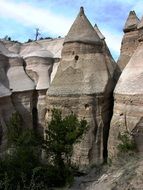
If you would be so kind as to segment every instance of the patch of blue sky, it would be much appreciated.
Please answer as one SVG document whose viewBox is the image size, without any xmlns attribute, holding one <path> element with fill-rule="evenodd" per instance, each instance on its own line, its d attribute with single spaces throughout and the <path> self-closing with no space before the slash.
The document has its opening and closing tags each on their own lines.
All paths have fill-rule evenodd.
<svg viewBox="0 0 143 190">
<path fill-rule="evenodd" d="M 17 40 L 23 42 L 30 38 L 33 39 L 35 34 L 35 28 L 40 28 L 41 37 L 55 37 L 62 36 L 64 37 L 67 33 L 77 14 L 81 5 L 85 8 L 85 12 L 93 26 L 96 23 L 103 34 L 106 38 L 107 43 L 114 57 L 117 58 L 119 54 L 121 41 L 123 34 L 122 30 L 124 26 L 127 17 L 130 10 L 135 10 L 138 16 L 141 17 L 143 14 L 143 0 L 109 0 L 61 0 L 0 0 L 0 26 L 1 30 L 0 34 L 0 38 L 6 35 L 12 36 L 12 39 Z"/>
</svg>

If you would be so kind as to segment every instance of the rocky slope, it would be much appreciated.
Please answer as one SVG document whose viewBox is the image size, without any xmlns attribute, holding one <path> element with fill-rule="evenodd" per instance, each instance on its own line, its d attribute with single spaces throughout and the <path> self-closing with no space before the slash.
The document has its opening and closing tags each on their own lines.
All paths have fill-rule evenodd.
<svg viewBox="0 0 143 190">
<path fill-rule="evenodd" d="M 140 155 L 136 155 L 136 153 L 127 153 L 120 155 L 116 160 L 112 160 L 112 164 L 111 162 L 110 165 L 103 165 L 102 167 L 98 167 L 92 168 L 88 175 L 87 175 L 80 177 L 75 178 L 74 184 L 70 187 L 65 188 L 64 190 L 143 190 L 143 165 L 142 154 Z"/>
</svg>

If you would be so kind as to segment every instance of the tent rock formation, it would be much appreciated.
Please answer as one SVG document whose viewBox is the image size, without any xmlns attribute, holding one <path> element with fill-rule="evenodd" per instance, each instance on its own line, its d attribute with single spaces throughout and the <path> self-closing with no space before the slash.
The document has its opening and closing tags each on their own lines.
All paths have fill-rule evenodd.
<svg viewBox="0 0 143 190">
<path fill-rule="evenodd" d="M 139 44 L 136 49 L 134 53 L 131 57 L 129 61 L 123 71 L 121 75 L 114 91 L 114 106 L 113 115 L 111 123 L 110 135 L 109 142 L 109 149 L 110 155 L 111 157 L 115 155 L 117 155 L 118 151 L 117 147 L 120 142 L 118 138 L 119 134 L 123 134 L 127 131 L 133 138 L 139 151 L 143 152 L 143 144 L 142 140 L 143 134 L 143 105 L 142 107 L 143 101 L 143 85 L 142 87 L 143 79 L 143 45 L 143 17 L 141 21 L 138 25 L 138 36 Z"/>
<path fill-rule="evenodd" d="M 137 28 L 140 20 L 139 19 L 136 15 L 135 11 L 130 11 L 129 15 L 126 22 L 123 30 L 124 32 L 124 34 L 121 45 L 121 51 L 120 56 L 117 63 L 119 66 L 121 70 L 123 70 L 129 61 L 131 57 L 136 49 L 138 45 L 138 39 L 139 37 Z"/>
<path fill-rule="evenodd" d="M 50 120 L 51 114 L 51 109 L 55 107 L 60 108 L 65 116 L 72 111 L 77 114 L 80 119 L 84 118 L 88 121 L 89 127 L 88 132 L 84 136 L 83 140 L 79 143 L 75 145 L 72 160 L 75 163 L 82 169 L 86 166 L 89 165 L 101 163 L 106 158 L 107 154 L 107 142 L 110 119 L 112 112 L 112 92 L 114 88 L 116 81 L 114 77 L 116 72 L 116 64 L 113 60 L 105 43 L 103 37 L 101 40 L 101 37 L 92 26 L 85 15 L 82 6 L 76 19 L 70 29 L 64 41 L 64 45 L 62 50 L 62 54 L 61 61 L 54 79 L 47 92 L 47 96 L 46 101 L 48 110 L 46 116 L 48 121 Z"/>
</svg>

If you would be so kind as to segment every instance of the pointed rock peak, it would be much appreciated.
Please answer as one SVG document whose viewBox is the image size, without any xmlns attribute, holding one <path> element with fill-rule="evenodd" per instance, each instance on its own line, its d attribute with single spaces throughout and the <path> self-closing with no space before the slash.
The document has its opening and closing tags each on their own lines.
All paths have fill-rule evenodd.
<svg viewBox="0 0 143 190">
<path fill-rule="evenodd" d="M 99 29 L 96 23 L 94 26 L 94 28 L 95 30 L 101 40 L 104 40 L 105 38 Z"/>
<path fill-rule="evenodd" d="M 65 38 L 64 43 L 77 42 L 87 43 L 90 44 L 97 44 L 101 43 L 101 40 L 91 24 L 84 13 L 84 10 L 82 6 L 80 9 L 80 11 L 77 17 L 71 27 L 66 37 Z"/>
<path fill-rule="evenodd" d="M 82 7 L 80 7 L 80 15 L 81 17 L 84 13 L 84 8 Z"/>
<path fill-rule="evenodd" d="M 125 24 L 123 31 L 125 32 L 129 32 L 137 29 L 137 26 L 139 22 L 140 21 L 135 12 L 136 11 L 130 11 L 129 15 Z"/>
</svg>

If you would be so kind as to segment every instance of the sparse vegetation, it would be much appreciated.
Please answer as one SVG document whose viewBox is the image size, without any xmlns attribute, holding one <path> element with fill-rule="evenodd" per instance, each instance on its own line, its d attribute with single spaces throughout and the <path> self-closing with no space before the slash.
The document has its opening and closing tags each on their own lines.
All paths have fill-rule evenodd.
<svg viewBox="0 0 143 190">
<path fill-rule="evenodd" d="M 50 188 L 48 187 L 63 186 L 66 184 L 71 182 L 73 178 L 73 170 L 72 165 L 70 161 L 70 157 L 72 153 L 72 147 L 79 137 L 81 137 L 86 128 L 87 124 L 85 120 L 79 121 L 76 116 L 77 115 L 71 114 L 62 119 L 61 111 L 54 109 L 52 112 L 52 118 L 48 125 L 46 132 L 46 137 L 45 141 L 41 136 L 40 137 L 34 129 L 23 128 L 22 123 L 22 119 L 18 113 L 13 114 L 11 118 L 7 127 L 8 145 L 8 150 L 4 157 L 0 158 L 0 190 L 19 190 L 45 190 Z M 41 151 L 43 147 L 49 160 L 45 163 L 41 160 Z"/>
<path fill-rule="evenodd" d="M 29 40 L 25 43 L 29 43 L 35 41 L 31 39 L 27 39 Z"/>
<path fill-rule="evenodd" d="M 119 151 L 123 152 L 134 151 L 136 148 L 136 146 L 133 138 L 129 132 L 127 131 L 126 130 L 123 134 L 119 133 L 118 138 L 120 141 L 120 145 L 119 143 L 117 147 Z"/>
</svg>

